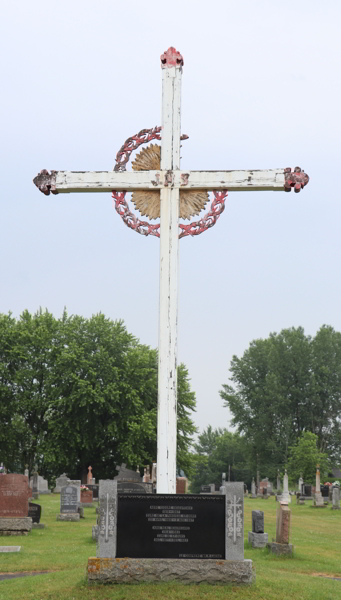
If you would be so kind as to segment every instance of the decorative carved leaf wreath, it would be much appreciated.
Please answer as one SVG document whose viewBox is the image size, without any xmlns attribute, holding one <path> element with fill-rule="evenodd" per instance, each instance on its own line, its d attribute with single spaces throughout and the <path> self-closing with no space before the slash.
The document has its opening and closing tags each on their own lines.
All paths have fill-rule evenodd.
<svg viewBox="0 0 341 600">
<path fill-rule="evenodd" d="M 215 225 L 225 208 L 225 203 L 227 196 L 227 190 L 213 191 L 213 200 L 209 210 L 201 219 L 185 224 L 179 223 L 179 239 L 188 236 L 197 236 Z M 126 191 L 120 192 L 113 190 L 112 194 L 115 204 L 115 209 L 126 225 L 130 228 L 144 236 L 151 235 L 160 238 L 160 223 L 154 224 L 139 219 L 132 213 L 126 200 Z M 161 126 L 150 129 L 143 129 L 137 134 L 127 139 L 117 153 L 116 158 L 115 172 L 124 172 L 132 152 L 136 150 L 140 145 L 156 139 L 161 141 Z M 180 190 L 180 217 L 187 220 L 192 215 L 199 214 L 209 199 L 208 193 L 185 190 Z M 134 191 L 132 199 L 137 210 L 153 219 L 160 217 L 160 191 Z M 133 170 L 160 170 L 161 149 L 159 145 L 152 144 L 138 155 L 133 163 Z M 179 139 L 183 140 L 188 139 L 188 136 L 183 134 Z"/>
<path fill-rule="evenodd" d="M 194 216 L 200 214 L 209 200 L 209 195 L 205 192 L 192 190 L 180 190 L 180 218 L 185 219 L 189 219 Z M 144 191 L 137 191 L 132 194 L 132 201 L 142 216 L 146 216 L 152 219 L 156 219 L 160 217 L 160 190 L 146 190 Z M 161 160 L 161 147 L 156 144 L 150 144 L 149 146 L 141 150 L 132 163 L 132 169 L 135 171 L 160 170 Z"/>
</svg>

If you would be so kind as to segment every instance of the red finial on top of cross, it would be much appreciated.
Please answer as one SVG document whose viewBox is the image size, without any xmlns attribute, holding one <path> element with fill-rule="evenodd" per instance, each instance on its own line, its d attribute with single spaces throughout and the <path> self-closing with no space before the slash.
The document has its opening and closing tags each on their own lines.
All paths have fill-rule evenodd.
<svg viewBox="0 0 341 600">
<path fill-rule="evenodd" d="M 161 68 L 168 68 L 176 66 L 177 67 L 182 67 L 184 64 L 184 60 L 182 56 L 174 47 L 170 47 L 168 50 L 161 55 Z"/>
</svg>

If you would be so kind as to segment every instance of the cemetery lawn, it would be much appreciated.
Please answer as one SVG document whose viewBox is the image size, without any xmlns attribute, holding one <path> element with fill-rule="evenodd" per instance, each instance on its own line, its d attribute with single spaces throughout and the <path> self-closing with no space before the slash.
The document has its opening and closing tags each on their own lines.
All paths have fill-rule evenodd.
<svg viewBox="0 0 341 600">
<path fill-rule="evenodd" d="M 267 500 L 245 500 L 245 558 L 251 558 L 256 571 L 256 581 L 251 587 L 168 584 L 155 584 L 104 586 L 88 586 L 86 580 L 87 557 L 96 556 L 96 544 L 92 539 L 92 527 L 96 522 L 95 505 L 84 510 L 86 518 L 77 523 L 55 521 L 59 511 L 60 495 L 42 495 L 38 501 L 42 506 L 42 521 L 47 527 L 42 530 L 34 530 L 27 536 L 1 537 L 0 545 L 21 545 L 21 553 L 0 554 L 0 573 L 35 572 L 47 572 L 41 575 L 0 581 L 0 600 L 127 600 L 132 598 L 138 600 L 190 600 L 194 599 L 217 600 L 223 599 L 244 600 L 334 600 L 341 597 L 341 511 L 332 511 L 330 506 L 320 509 L 311 508 L 312 502 L 307 502 L 305 506 L 290 505 L 292 513 L 291 541 L 295 546 L 294 558 L 271 556 L 266 549 L 253 549 L 248 546 L 247 533 L 250 528 L 252 510 L 263 510 L 265 514 L 265 528 L 270 540 L 275 536 L 276 504 L 274 497 Z"/>
</svg>

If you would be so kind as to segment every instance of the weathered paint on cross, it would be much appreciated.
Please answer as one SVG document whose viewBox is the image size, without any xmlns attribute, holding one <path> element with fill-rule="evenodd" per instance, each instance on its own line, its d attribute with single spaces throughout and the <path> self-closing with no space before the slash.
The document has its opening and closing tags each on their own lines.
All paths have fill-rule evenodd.
<svg viewBox="0 0 341 600">
<path fill-rule="evenodd" d="M 179 198 L 181 190 L 211 190 L 217 196 L 212 205 L 221 203 L 212 221 L 207 225 L 200 221 L 186 226 L 180 225 L 182 229 L 181 238 L 185 235 L 196 235 L 214 224 L 223 209 L 226 191 L 290 191 L 292 187 L 297 193 L 306 186 L 310 178 L 299 167 L 267 170 L 185 171 L 180 171 L 180 139 L 188 136 L 181 136 L 181 83 L 183 60 L 181 54 L 171 47 L 161 56 L 162 82 L 161 166 L 159 170 L 136 171 L 128 172 L 124 169 L 131 153 L 132 141 L 138 139 L 135 147 L 142 143 L 145 135 L 150 135 L 149 139 L 160 139 L 160 127 L 150 130 L 143 130 L 135 137 L 129 138 L 118 154 L 124 156 L 117 164 L 114 171 L 93 172 L 41 171 L 33 181 L 45 195 L 75 192 L 107 192 L 115 190 L 117 205 L 124 204 L 124 191 L 160 190 L 160 297 L 159 320 L 159 371 L 158 375 L 157 492 L 162 493 L 176 493 L 176 446 L 177 336 L 179 228 Z M 152 233 L 158 236 L 158 226 L 139 221 L 132 227 L 131 220 L 135 219 L 126 206 L 120 213 L 126 225 L 145 235 Z"/>
</svg>

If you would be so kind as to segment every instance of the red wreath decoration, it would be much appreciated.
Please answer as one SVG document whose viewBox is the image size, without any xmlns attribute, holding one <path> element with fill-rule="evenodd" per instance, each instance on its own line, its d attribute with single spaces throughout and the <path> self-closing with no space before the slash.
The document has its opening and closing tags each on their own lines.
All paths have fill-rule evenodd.
<svg viewBox="0 0 341 600">
<path fill-rule="evenodd" d="M 179 223 L 180 232 L 179 238 L 198 235 L 214 226 L 225 208 L 225 202 L 228 195 L 228 190 L 223 190 L 219 192 L 213 191 L 214 198 L 211 204 L 210 209 L 202 218 L 186 225 Z M 156 224 L 152 224 L 147 221 L 142 221 L 138 218 L 130 211 L 129 206 L 125 198 L 126 192 L 122 192 L 112 191 L 112 196 L 115 202 L 115 209 L 127 226 L 139 233 L 146 236 L 151 235 L 156 237 L 160 237 L 160 223 Z M 113 171 L 119 172 L 125 171 L 131 154 L 134 151 L 142 144 L 147 143 L 155 139 L 160 140 L 161 127 L 155 127 L 151 129 L 144 129 L 134 136 L 127 139 L 118 152 L 116 156 L 116 164 Z M 181 140 L 187 139 L 188 135 L 181 135 Z"/>
</svg>

